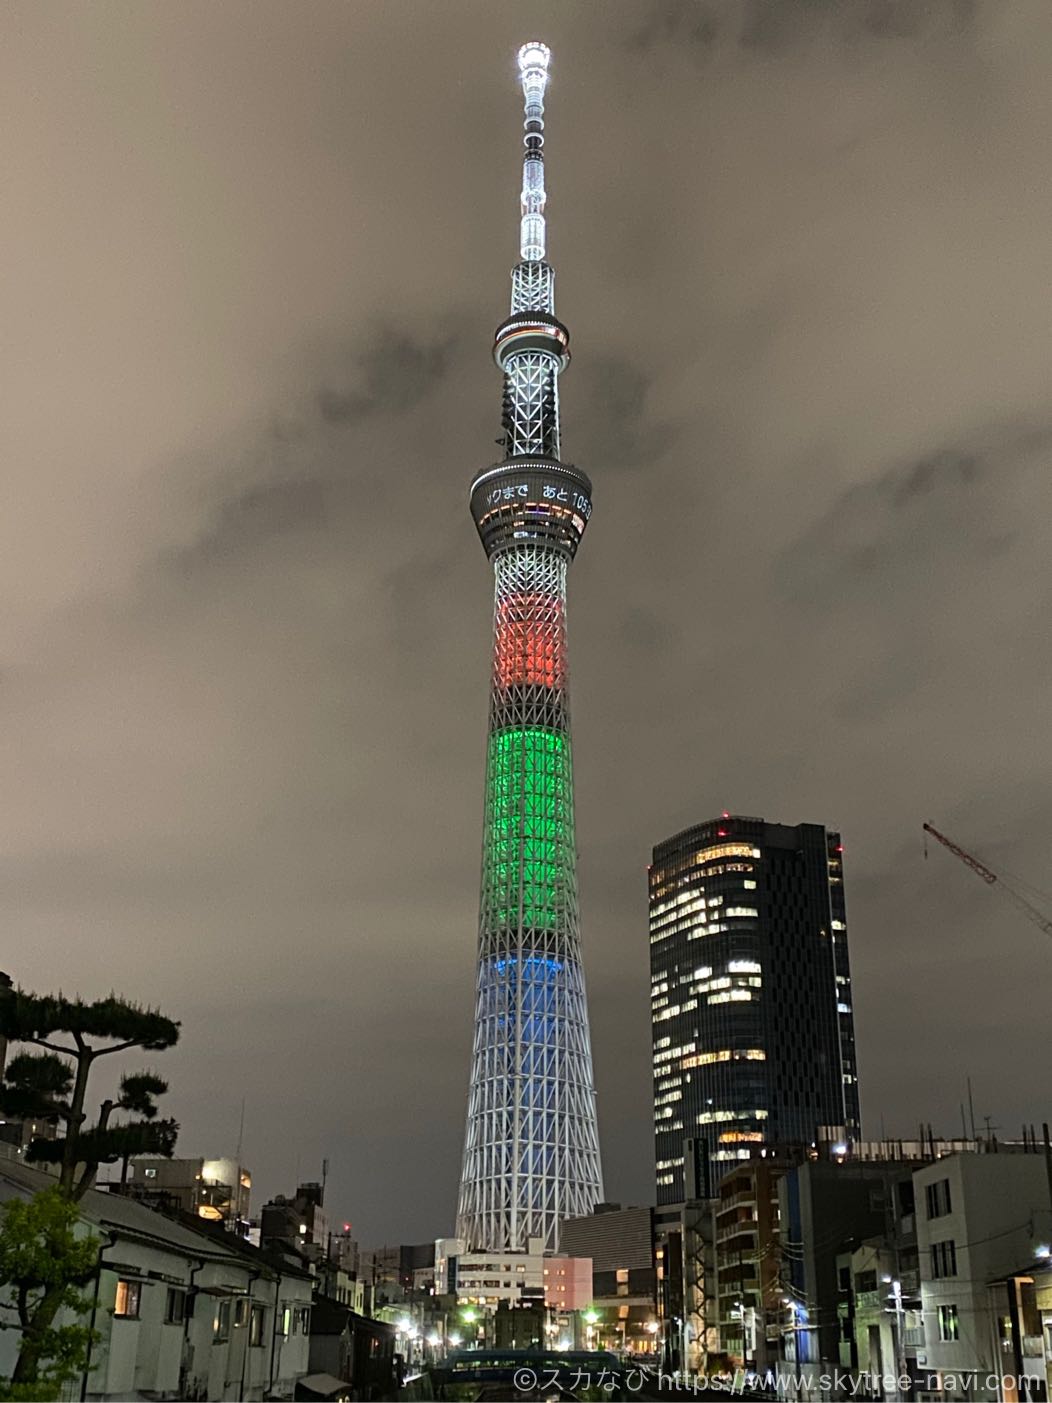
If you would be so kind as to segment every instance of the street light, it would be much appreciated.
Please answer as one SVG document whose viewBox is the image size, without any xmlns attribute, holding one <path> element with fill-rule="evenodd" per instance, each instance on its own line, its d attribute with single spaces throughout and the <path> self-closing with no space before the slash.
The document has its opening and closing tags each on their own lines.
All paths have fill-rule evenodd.
<svg viewBox="0 0 1052 1403">
<path fill-rule="evenodd" d="M 888 1298 L 894 1302 L 892 1309 L 895 1315 L 895 1325 L 896 1365 L 899 1379 L 906 1376 L 905 1338 L 904 1323 L 904 1311 L 901 1281 L 893 1278 L 889 1275 L 885 1275 L 882 1279 L 885 1284 L 889 1284 L 891 1288 Z"/>
</svg>

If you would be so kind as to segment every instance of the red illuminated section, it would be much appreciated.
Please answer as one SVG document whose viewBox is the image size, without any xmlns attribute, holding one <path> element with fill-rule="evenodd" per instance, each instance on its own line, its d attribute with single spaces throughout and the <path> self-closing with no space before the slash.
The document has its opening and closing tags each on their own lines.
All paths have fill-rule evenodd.
<svg viewBox="0 0 1052 1403">
<path fill-rule="evenodd" d="M 535 685 L 561 691 L 565 684 L 565 621 L 562 601 L 558 596 L 535 593 L 516 593 L 502 600 L 497 607 L 495 623 L 494 686 L 502 690 L 518 685 Z"/>
</svg>

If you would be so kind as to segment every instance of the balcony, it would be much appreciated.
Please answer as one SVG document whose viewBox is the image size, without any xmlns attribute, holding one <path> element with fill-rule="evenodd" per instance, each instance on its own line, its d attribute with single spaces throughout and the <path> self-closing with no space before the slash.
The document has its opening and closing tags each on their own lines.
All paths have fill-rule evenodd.
<svg viewBox="0 0 1052 1403">
<path fill-rule="evenodd" d="M 716 1238 L 718 1242 L 723 1242 L 732 1238 L 745 1235 L 752 1235 L 754 1238 L 758 1228 L 757 1222 L 753 1219 L 743 1219 L 721 1227 L 717 1229 Z"/>
<path fill-rule="evenodd" d="M 720 1201 L 715 1211 L 718 1219 L 725 1211 L 735 1207 L 746 1205 L 756 1207 L 757 1197 L 754 1191 L 746 1189 L 739 1191 Z"/>
</svg>

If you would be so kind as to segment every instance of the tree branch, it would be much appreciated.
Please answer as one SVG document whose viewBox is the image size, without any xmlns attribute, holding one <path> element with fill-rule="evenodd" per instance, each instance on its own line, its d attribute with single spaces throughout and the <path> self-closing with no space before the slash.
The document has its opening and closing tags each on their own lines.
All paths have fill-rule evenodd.
<svg viewBox="0 0 1052 1403">
<path fill-rule="evenodd" d="M 24 1041 L 70 1057 L 76 1058 L 79 1049 L 66 1045 L 57 1045 L 43 1038 L 33 1037 L 12 1038 L 11 1041 Z"/>
<path fill-rule="evenodd" d="M 111 1047 L 98 1048 L 92 1049 L 91 1054 L 93 1057 L 100 1056 L 123 1051 L 133 1047 L 139 1047 L 143 1046 L 141 1039 L 133 1039 L 117 1044 Z"/>
</svg>

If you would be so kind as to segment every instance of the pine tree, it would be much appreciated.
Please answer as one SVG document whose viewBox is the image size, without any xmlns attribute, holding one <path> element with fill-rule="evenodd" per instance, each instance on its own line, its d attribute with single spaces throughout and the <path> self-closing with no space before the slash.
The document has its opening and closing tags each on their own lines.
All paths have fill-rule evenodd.
<svg viewBox="0 0 1052 1403">
<path fill-rule="evenodd" d="M 47 1120 L 61 1129 L 54 1139 L 37 1138 L 30 1144 L 26 1158 L 59 1167 L 57 1185 L 37 1198 L 58 1197 L 76 1220 L 76 1205 L 93 1185 L 99 1165 L 149 1153 L 172 1156 L 179 1127 L 173 1119 L 158 1119 L 155 1098 L 167 1091 L 167 1083 L 148 1070 L 123 1077 L 117 1099 L 103 1101 L 94 1124 L 88 1124 L 87 1095 L 91 1067 L 102 1057 L 136 1048 L 156 1052 L 176 1044 L 180 1026 L 157 1011 L 114 996 L 91 1002 L 0 987 L 0 1038 L 41 1048 L 41 1052 L 21 1052 L 8 1063 L 0 1088 L 0 1109 L 9 1116 Z M 74 1253 L 72 1276 L 59 1271 L 26 1294 L 18 1322 L 23 1336 L 11 1385 L 31 1392 L 9 1395 L 31 1397 L 65 1336 L 53 1326 L 60 1308 L 70 1307 L 82 1282 L 80 1260 Z M 20 1289 L 12 1277 L 4 1275 L 0 1282 L 17 1293 Z M 32 1256 L 32 1242 L 26 1241 L 25 1251 Z M 115 1111 L 126 1116 L 114 1121 Z"/>
</svg>

